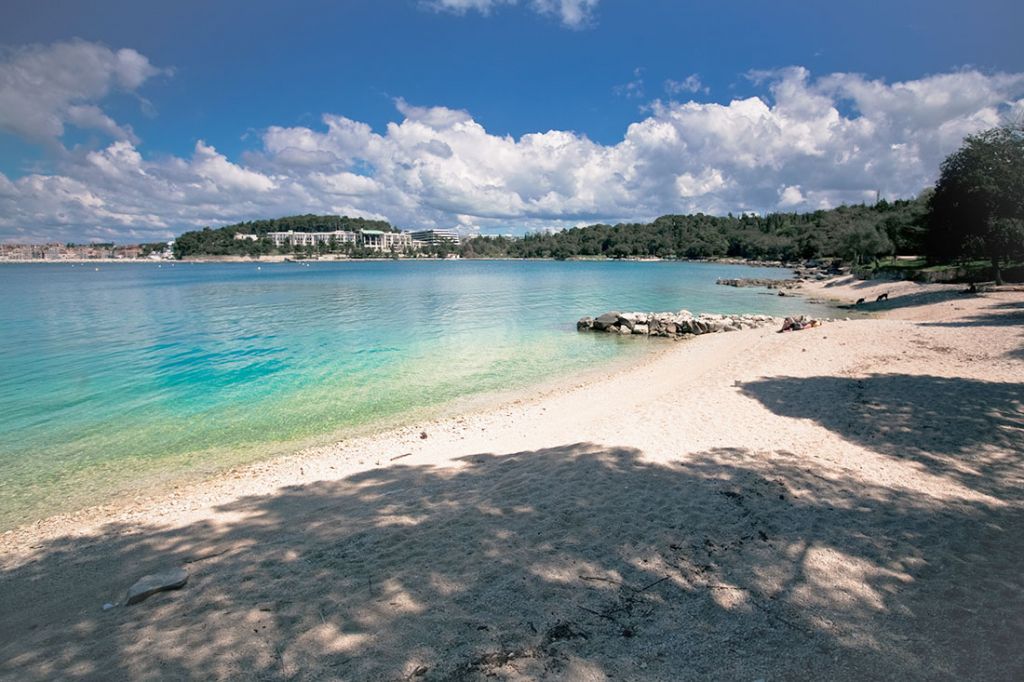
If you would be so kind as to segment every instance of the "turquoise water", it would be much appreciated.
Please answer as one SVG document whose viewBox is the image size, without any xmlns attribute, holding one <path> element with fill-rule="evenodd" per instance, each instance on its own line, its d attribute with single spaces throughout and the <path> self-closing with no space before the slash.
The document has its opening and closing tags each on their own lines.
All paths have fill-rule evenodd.
<svg viewBox="0 0 1024 682">
<path fill-rule="evenodd" d="M 787 276 L 773 269 L 683 263 L 492 261 L 404 261 L 294 264 L 196 264 L 20 265 L 0 267 L 0 528 L 104 500 L 163 477 L 209 471 L 416 415 L 435 414 L 459 397 L 522 387 L 649 350 L 659 342 L 575 332 L 576 319 L 614 309 L 791 313 L 808 311 L 811 304 L 754 290 L 715 286 L 715 278 Z"/>
</svg>

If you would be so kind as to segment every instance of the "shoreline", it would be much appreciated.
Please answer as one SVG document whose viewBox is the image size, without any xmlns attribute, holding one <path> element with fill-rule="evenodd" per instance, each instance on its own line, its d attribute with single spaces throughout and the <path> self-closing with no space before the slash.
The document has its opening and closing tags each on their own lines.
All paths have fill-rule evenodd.
<svg viewBox="0 0 1024 682">
<path fill-rule="evenodd" d="M 513 257 L 469 257 L 451 258 L 399 256 L 398 260 L 389 256 L 379 257 L 335 257 L 331 254 L 324 258 L 298 258 L 293 254 L 283 255 L 251 256 L 213 256 L 176 259 L 123 258 L 67 259 L 0 259 L 0 265 L 11 264 L 72 264 L 77 265 L 100 264 L 164 264 L 187 263 L 285 263 L 345 262 L 416 261 L 432 262 L 469 261 L 547 261 L 570 262 L 631 262 L 646 263 L 677 262 L 734 265 L 763 268 L 775 268 L 792 270 L 797 264 L 775 261 L 750 260 L 737 258 L 677 258 L 643 257 L 612 258 L 602 257 L 574 257 L 560 260 L 552 257 L 517 258 Z"/>
<path fill-rule="evenodd" d="M 355 425 L 342 425 L 332 429 L 320 424 L 321 432 L 279 440 L 270 439 L 270 434 L 256 434 L 251 443 L 212 445 L 204 451 L 157 450 L 151 447 L 138 447 L 141 454 L 122 466 L 121 474 L 113 474 L 119 462 L 111 458 L 73 476 L 55 477 L 53 485 L 34 485 L 34 481 L 26 477 L 27 485 L 9 488 L 6 495 L 0 495 L 7 503 L 0 514 L 0 534 L 56 515 L 77 514 L 79 518 L 92 507 L 107 508 L 109 500 L 127 497 L 153 497 L 183 484 L 209 480 L 217 472 L 292 454 L 323 444 L 379 433 L 419 422 L 431 415 L 456 414 L 484 409 L 517 399 L 523 394 L 531 395 L 556 390 L 563 381 L 541 377 L 533 384 L 510 390 L 489 391 L 455 398 L 449 404 L 415 407 L 400 414 L 388 414 L 372 421 L 364 420 Z M 623 363 L 636 363 L 636 340 L 631 340 L 628 349 L 585 370 L 585 375 L 599 375 L 616 369 Z M 36 502 L 59 488 L 58 503 L 41 505 Z M 565 324 L 567 334 L 562 343 L 570 348 L 574 342 L 568 330 L 574 325 L 571 321 Z M 614 353 L 616 343 L 607 347 L 608 340 L 603 344 L 608 355 Z M 756 308 L 766 304 L 754 301 L 749 307 Z M 110 271 L 108 278 L 117 275 L 117 271 Z M 643 352 L 656 352 L 652 347 Z"/>
<path fill-rule="evenodd" d="M 328 453 L 376 450 L 385 442 L 413 439 L 425 430 L 438 429 L 447 432 L 468 420 L 492 417 L 574 391 L 585 391 L 603 379 L 625 376 L 647 367 L 672 350 L 675 344 L 689 343 L 693 339 L 631 339 L 631 343 L 649 343 L 652 347 L 632 355 L 615 357 L 576 375 L 551 378 L 540 383 L 497 391 L 467 394 L 435 407 L 396 417 L 383 422 L 363 425 L 294 442 L 274 443 L 274 453 L 249 462 L 225 466 L 217 470 L 189 477 L 187 473 L 158 471 L 124 493 L 131 501 L 98 503 L 28 521 L 0 530 L 0 553 L 10 550 L 11 538 L 14 545 L 34 542 L 57 535 L 73 526 L 97 526 L 115 519 L 133 518 L 150 514 L 170 500 L 192 496 L 207 498 L 213 488 L 229 498 L 234 494 L 227 490 L 240 478 L 258 478 L 282 465 L 282 471 L 291 471 L 296 463 L 323 457 Z"/>
<path fill-rule="evenodd" d="M 963 296 L 954 286 L 834 281 L 806 286 L 807 292 L 849 302 L 889 291 L 889 300 L 862 306 L 871 316 L 785 334 L 758 328 L 670 343 L 622 369 L 562 380 L 543 395 L 529 389 L 517 399 L 240 467 L 161 495 L 52 518 L 0 535 L 0 608 L 0 672 L 38 680 L 64 670 L 146 678 L 175 669 L 185 676 L 289 675 L 316 669 L 344 679 L 471 676 L 602 679 L 638 674 L 653 680 L 708 676 L 864 678 L 884 665 L 896 675 L 919 679 L 969 674 L 1009 679 L 1022 668 L 1011 647 L 1024 628 L 1019 617 L 1024 592 L 998 586 L 1017 584 L 1024 542 L 1014 530 L 1024 518 L 1024 417 L 1019 402 L 1024 379 L 1024 292 Z M 138 576 L 179 564 L 192 573 L 186 588 L 104 612 Z"/>
<path fill-rule="evenodd" d="M 657 346 L 630 357 L 619 357 L 588 369 L 573 377 L 563 376 L 516 388 L 462 396 L 443 405 L 419 410 L 386 420 L 292 442 L 271 443 L 273 454 L 190 477 L 186 474 L 155 471 L 140 484 L 119 494 L 131 494 L 133 501 L 130 505 L 102 502 L 32 520 L 0 530 L 0 550 L 5 549 L 8 536 L 34 537 L 37 530 L 49 536 L 53 529 L 67 530 L 68 525 L 91 524 L 107 520 L 110 514 L 136 516 L 147 513 L 148 507 L 162 503 L 168 496 L 181 497 L 202 488 L 221 485 L 240 476 L 247 477 L 276 463 L 319 456 L 326 452 L 356 449 L 376 449 L 379 441 L 421 432 L 424 427 L 449 427 L 472 417 L 488 416 L 576 391 L 592 390 L 603 378 L 624 376 L 648 366 L 673 351 L 672 345 L 692 343 L 699 338 L 708 343 L 715 334 L 662 339 L 654 337 L 630 338 L 629 343 L 645 343 Z M 863 290 L 870 297 L 896 289 L 903 295 L 925 292 L 927 300 L 922 302 L 923 307 L 963 291 L 963 285 L 941 284 L 923 284 L 900 280 L 858 280 L 852 277 L 841 277 L 819 282 L 804 281 L 789 291 L 788 296 L 804 298 L 809 302 L 822 305 L 834 312 L 852 313 L 853 317 L 827 318 L 828 323 L 876 319 L 888 316 L 889 307 L 873 308 L 871 303 L 857 310 L 850 306 Z M 764 334 L 775 330 L 762 328 L 741 332 Z M 754 267 L 768 267 L 758 263 Z"/>
<path fill-rule="evenodd" d="M 648 343 L 651 348 L 614 357 L 578 372 L 549 378 L 523 386 L 463 395 L 440 405 L 419 408 L 376 421 L 292 441 L 281 441 L 247 446 L 241 449 L 265 451 L 251 459 L 232 464 L 212 464 L 196 473 L 163 467 L 142 474 L 138 480 L 126 488 L 98 494 L 103 500 L 29 520 L 10 527 L 0 527 L 0 553 L 7 548 L 6 539 L 16 536 L 36 539 L 66 530 L 69 526 L 101 524 L 115 517 L 144 515 L 170 498 L 186 497 L 252 474 L 277 462 L 310 456 L 331 449 L 373 448 L 376 441 L 406 432 L 419 435 L 424 428 L 460 422 L 467 418 L 497 412 L 560 394 L 572 386 L 582 388 L 602 377 L 621 375 L 646 366 L 671 349 L 673 343 L 686 343 L 688 339 L 631 339 L 630 343 Z M 192 459 L 204 453 L 186 452 L 177 457 Z"/>
</svg>

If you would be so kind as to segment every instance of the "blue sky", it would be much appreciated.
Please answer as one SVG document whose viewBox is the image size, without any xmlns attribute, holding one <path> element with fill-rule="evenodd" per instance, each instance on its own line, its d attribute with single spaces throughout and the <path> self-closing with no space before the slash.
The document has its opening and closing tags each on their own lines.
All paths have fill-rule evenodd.
<svg viewBox="0 0 1024 682">
<path fill-rule="evenodd" d="M 18 102 L 0 113 L 0 239 L 83 238 L 134 240 L 170 234 L 196 226 L 305 209 L 382 216 L 404 227 L 441 226 L 488 233 L 515 232 L 603 220 L 647 219 L 662 212 L 811 209 L 881 192 L 894 196 L 915 194 L 933 179 L 936 165 L 965 134 L 1017 111 L 1022 96 L 1024 3 L 1004 2 L 694 2 L 595 0 L 410 0 L 268 3 L 240 2 L 7 2 L 0 11 L 0 103 Z M 358 134 L 329 127 L 325 114 L 359 124 Z M 90 88 L 67 88 L 105 69 L 110 73 Z M 563 133 L 524 148 L 523 135 Z M 126 186 L 111 168 L 111 158 L 134 179 Z M 37 80 L 26 107 L 25 73 Z M 766 109 L 731 106 L 757 97 Z M 137 54 L 119 67 L 121 49 Z M 59 120 L 59 133 L 38 123 Z M 878 144 L 874 159 L 866 158 L 868 144 Z"/>
</svg>

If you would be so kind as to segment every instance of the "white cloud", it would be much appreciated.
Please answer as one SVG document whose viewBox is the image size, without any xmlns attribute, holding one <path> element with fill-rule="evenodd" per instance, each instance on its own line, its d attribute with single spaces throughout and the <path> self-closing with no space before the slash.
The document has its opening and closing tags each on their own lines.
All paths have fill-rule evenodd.
<svg viewBox="0 0 1024 682">
<path fill-rule="evenodd" d="M 593 19 L 593 13 L 597 6 L 599 0 L 532 0 L 532 6 L 539 12 L 558 16 L 564 25 L 571 28 L 580 28 L 589 24 Z"/>
<path fill-rule="evenodd" d="M 66 113 L 67 121 L 80 128 L 87 129 L 94 129 L 105 133 L 115 139 L 128 140 L 136 144 L 140 142 L 133 132 L 130 126 L 120 126 L 97 106 L 93 105 L 73 105 L 68 107 Z"/>
<path fill-rule="evenodd" d="M 723 188 L 728 184 L 720 170 L 708 168 L 699 174 L 695 175 L 689 172 L 684 173 L 676 177 L 676 185 L 680 197 L 687 198 L 701 196 L 714 192 Z"/>
<path fill-rule="evenodd" d="M 196 143 L 192 166 L 196 174 L 210 182 L 217 191 L 221 189 L 260 192 L 266 192 L 275 188 L 275 184 L 269 177 L 232 163 L 225 157 L 217 152 L 215 148 L 207 145 L 201 140 Z"/>
<path fill-rule="evenodd" d="M 136 140 L 130 128 L 118 125 L 95 104 L 117 89 L 131 92 L 162 71 L 150 64 L 146 57 L 131 49 L 111 50 L 103 45 L 76 40 L 45 46 L 36 45 L 5 51 L 0 62 L 0 131 L 5 131 L 54 146 L 60 146 L 59 138 L 64 134 L 65 123 L 97 130 L 117 139 Z"/>
<path fill-rule="evenodd" d="M 799 186 L 791 185 L 780 190 L 779 197 L 780 195 L 778 206 L 781 208 L 792 208 L 800 205 L 804 203 L 805 199 Z"/>
<path fill-rule="evenodd" d="M 516 4 L 517 0 L 432 0 L 426 4 L 439 11 L 448 11 L 457 14 L 464 14 L 471 10 L 480 12 L 484 14 L 488 14 L 496 7 L 501 5 Z"/>
<path fill-rule="evenodd" d="M 615 86 L 612 90 L 615 94 L 629 98 L 643 98 L 645 95 L 645 90 L 643 76 L 643 70 L 640 66 L 633 70 L 633 79 L 627 83 Z"/>
<path fill-rule="evenodd" d="M 704 86 L 698 74 L 692 74 L 680 81 L 669 79 L 664 82 L 664 90 L 670 95 L 676 95 L 684 93 L 691 93 L 704 92 L 706 95 L 710 90 L 708 87 Z"/>
<path fill-rule="evenodd" d="M 528 6 L 537 13 L 557 17 L 564 26 L 575 29 L 583 28 L 591 23 L 593 19 L 593 14 L 600 0 L 529 0 Z M 461 15 L 473 10 L 488 16 L 495 8 L 505 5 L 517 5 L 519 0 L 431 0 L 425 5 L 439 11 L 446 11 Z"/>
<path fill-rule="evenodd" d="M 644 220 L 668 213 L 810 209 L 873 199 L 877 190 L 887 197 L 913 196 L 935 180 L 941 160 L 958 146 L 964 135 L 998 124 L 1003 116 L 1024 110 L 1024 74 L 987 74 L 968 70 L 892 84 L 852 74 L 832 74 L 816 79 L 801 67 L 761 74 L 763 94 L 729 102 L 656 103 L 648 116 L 630 125 L 616 144 L 598 144 L 580 133 L 554 130 L 515 137 L 490 134 L 469 112 L 449 108 L 416 106 L 399 99 L 397 119 L 380 131 L 341 115 L 325 114 L 317 127 L 272 127 L 263 131 L 259 147 L 233 160 L 201 141 L 190 157 L 150 157 L 127 136 L 102 149 L 59 159 L 57 173 L 11 179 L 0 176 L 0 238 L 23 239 L 32 236 L 69 240 L 116 233 L 124 239 L 160 238 L 198 226 L 297 213 L 324 212 L 383 217 L 404 228 L 464 226 L 487 233 L 509 233 L 598 222 Z"/>
</svg>

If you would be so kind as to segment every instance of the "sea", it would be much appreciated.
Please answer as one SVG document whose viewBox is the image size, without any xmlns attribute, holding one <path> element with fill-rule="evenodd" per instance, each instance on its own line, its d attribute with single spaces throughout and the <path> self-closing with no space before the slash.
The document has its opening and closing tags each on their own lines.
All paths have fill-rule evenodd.
<svg viewBox="0 0 1024 682">
<path fill-rule="evenodd" d="M 800 298 L 780 297 L 767 290 L 717 286 L 716 278 L 790 276 L 781 269 L 688 262 L 405 260 L 277 263 L 2 264 L 0 274 L 0 529 L 7 529 L 60 512 L 71 511 L 184 478 L 209 475 L 231 466 L 463 409 L 468 398 L 485 400 L 641 356 L 672 341 L 576 332 L 579 317 L 617 310 L 792 314 L 823 312 L 822 308 Z"/>
</svg>

